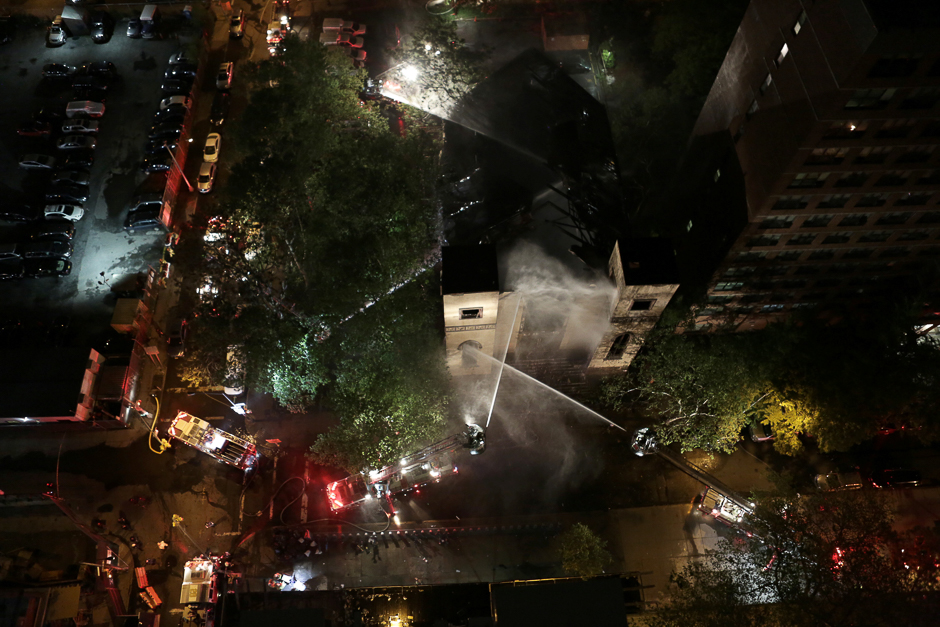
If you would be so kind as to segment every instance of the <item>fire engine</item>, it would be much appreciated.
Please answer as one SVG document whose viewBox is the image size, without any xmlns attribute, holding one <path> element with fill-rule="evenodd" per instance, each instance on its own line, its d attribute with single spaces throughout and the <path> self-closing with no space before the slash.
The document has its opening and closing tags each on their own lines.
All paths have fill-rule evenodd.
<svg viewBox="0 0 940 627">
<path fill-rule="evenodd" d="M 462 448 L 469 449 L 471 455 L 478 455 L 485 450 L 485 431 L 480 425 L 469 423 L 463 431 L 428 446 L 402 459 L 399 463 L 376 470 L 359 473 L 331 483 L 326 488 L 331 511 L 336 512 L 372 499 L 385 499 L 390 505 L 393 498 L 406 494 L 432 482 L 438 482 L 443 478 L 458 473 L 454 458 L 455 453 Z"/>
<path fill-rule="evenodd" d="M 251 468 L 260 459 L 255 445 L 247 440 L 213 427 L 206 421 L 191 415 L 186 412 L 180 411 L 174 419 L 168 431 L 168 435 L 209 455 L 219 461 L 243 470 Z"/>
</svg>

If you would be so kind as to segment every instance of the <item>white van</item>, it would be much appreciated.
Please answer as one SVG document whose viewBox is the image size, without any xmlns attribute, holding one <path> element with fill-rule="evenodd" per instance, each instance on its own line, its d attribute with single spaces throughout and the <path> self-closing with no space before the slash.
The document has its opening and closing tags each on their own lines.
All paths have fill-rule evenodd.
<svg viewBox="0 0 940 627">
<path fill-rule="evenodd" d="M 68 103 L 66 107 L 66 117 L 71 118 L 84 117 L 97 118 L 102 117 L 105 111 L 105 105 L 102 103 L 84 100 L 86 101 L 73 101 Z"/>
<path fill-rule="evenodd" d="M 326 18 L 323 22 L 322 30 L 325 32 L 347 30 L 351 30 L 353 26 L 353 22 L 337 18 Z"/>
<path fill-rule="evenodd" d="M 145 39 L 151 39 L 155 37 L 157 28 L 160 18 L 160 13 L 157 5 L 149 4 L 144 6 L 139 18 L 141 23 L 141 36 Z"/>
</svg>

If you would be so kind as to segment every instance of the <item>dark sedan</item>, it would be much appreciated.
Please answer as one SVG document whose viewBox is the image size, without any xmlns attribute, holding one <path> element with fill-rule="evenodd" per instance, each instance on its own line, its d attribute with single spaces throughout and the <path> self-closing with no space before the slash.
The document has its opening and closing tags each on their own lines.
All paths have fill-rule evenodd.
<svg viewBox="0 0 940 627">
<path fill-rule="evenodd" d="M 129 231 L 158 228 L 163 228 L 163 225 L 159 218 L 160 213 L 160 209 L 143 209 L 129 212 L 124 224 L 124 228 Z"/>
<path fill-rule="evenodd" d="M 28 242 L 21 245 L 23 259 L 52 258 L 68 258 L 72 256 L 73 248 L 71 241 L 65 237 L 61 237 L 32 241 Z"/>
<path fill-rule="evenodd" d="M 53 63 L 43 66 L 42 72 L 42 76 L 48 78 L 62 78 L 70 76 L 76 72 L 76 67 L 64 64 Z"/>
<path fill-rule="evenodd" d="M 29 120 L 21 124 L 16 133 L 21 136 L 34 137 L 39 137 L 50 136 L 52 132 L 52 127 L 50 123 L 37 120 Z"/>
<path fill-rule="evenodd" d="M 175 140 L 179 138 L 183 130 L 182 126 L 178 124 L 168 123 L 161 123 L 161 124 L 153 126 L 148 137 L 152 140 Z"/>
<path fill-rule="evenodd" d="M 914 487 L 920 485 L 922 481 L 921 475 L 919 471 L 899 468 L 890 468 L 888 469 L 879 469 L 872 472 L 870 478 L 874 487 L 879 488 L 895 488 Z"/>
<path fill-rule="evenodd" d="M 82 149 L 78 150 L 70 151 L 63 164 L 64 168 L 85 169 L 91 168 L 94 162 L 94 150 Z"/>
<path fill-rule="evenodd" d="M 3 260 L 0 260 L 0 280 L 9 280 L 22 278 L 24 274 L 24 263 L 19 259 L 7 259 Z"/>
<path fill-rule="evenodd" d="M 72 267 L 72 263 L 65 259 L 56 259 L 48 258 L 46 259 L 31 259 L 23 262 L 23 275 L 32 278 L 39 278 L 53 276 L 66 276 L 70 274 Z"/>
<path fill-rule="evenodd" d="M 146 173 L 165 172 L 171 169 L 173 165 L 172 157 L 163 158 L 155 157 L 145 159 L 142 164 L 141 170 Z"/>
<path fill-rule="evenodd" d="M 65 183 L 52 184 L 46 191 L 45 196 L 47 202 L 52 203 L 82 203 L 88 200 L 89 194 L 89 190 L 87 186 Z"/>
<path fill-rule="evenodd" d="M 56 220 L 50 219 L 38 223 L 32 230 L 29 238 L 36 240 L 51 238 L 52 239 L 73 239 L 75 231 L 75 226 L 74 222 L 66 220 Z"/>
<path fill-rule="evenodd" d="M 226 92 L 218 91 L 215 96 L 212 105 L 209 119 L 210 123 L 216 126 L 222 125 L 227 115 L 230 101 L 230 94 Z"/>
</svg>

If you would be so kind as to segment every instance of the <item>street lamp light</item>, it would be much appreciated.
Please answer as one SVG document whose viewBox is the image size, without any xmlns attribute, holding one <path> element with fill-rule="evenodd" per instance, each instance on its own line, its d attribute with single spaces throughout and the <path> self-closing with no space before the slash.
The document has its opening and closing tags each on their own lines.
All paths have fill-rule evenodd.
<svg viewBox="0 0 940 627">
<path fill-rule="evenodd" d="M 169 146 L 167 141 L 163 142 L 164 147 L 170 155 L 182 178 L 186 184 L 188 188 L 189 192 L 193 192 L 194 188 L 193 187 L 185 176 L 184 172 L 179 163 L 176 159 L 174 152 Z M 191 143 L 194 140 L 190 137 L 187 141 Z"/>
</svg>

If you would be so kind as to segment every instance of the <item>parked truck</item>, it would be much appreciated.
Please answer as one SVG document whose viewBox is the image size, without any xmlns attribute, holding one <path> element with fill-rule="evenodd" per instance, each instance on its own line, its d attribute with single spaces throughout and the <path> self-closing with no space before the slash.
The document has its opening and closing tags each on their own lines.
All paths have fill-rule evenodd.
<svg viewBox="0 0 940 627">
<path fill-rule="evenodd" d="M 206 421 L 191 415 L 181 410 L 173 420 L 168 431 L 169 436 L 203 452 L 221 462 L 243 470 L 251 469 L 259 459 L 259 454 L 255 445 L 247 440 L 216 428 L 211 425 Z"/>
<path fill-rule="evenodd" d="M 89 34 L 90 30 L 88 15 L 86 10 L 82 8 L 68 5 L 64 5 L 61 13 L 62 23 L 71 38 Z"/>
</svg>

